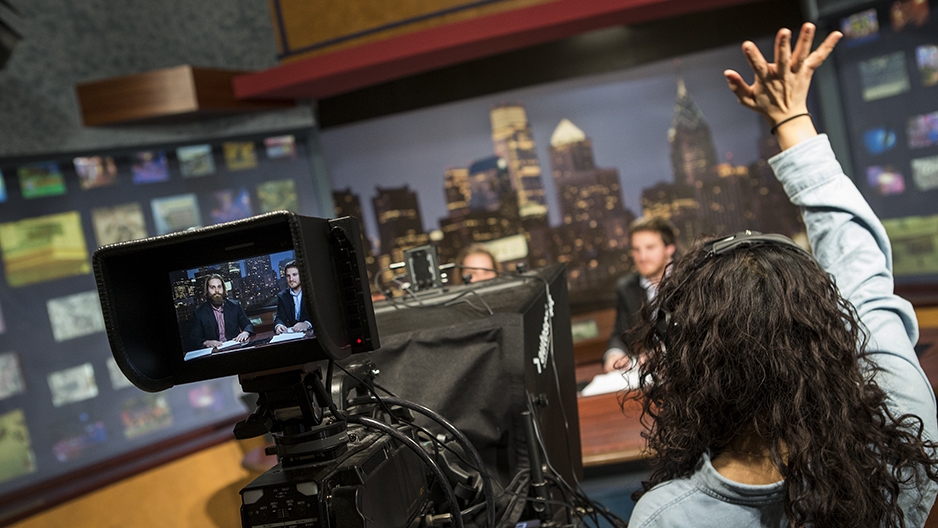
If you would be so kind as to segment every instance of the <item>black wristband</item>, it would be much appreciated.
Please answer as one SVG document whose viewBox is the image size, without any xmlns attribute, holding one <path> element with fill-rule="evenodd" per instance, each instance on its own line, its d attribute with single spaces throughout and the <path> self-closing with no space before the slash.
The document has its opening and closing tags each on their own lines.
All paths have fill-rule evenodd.
<svg viewBox="0 0 938 528">
<path fill-rule="evenodd" d="M 777 123 L 770 129 L 770 134 L 775 135 L 778 128 L 782 125 L 788 122 L 797 118 L 806 116 L 810 118 L 811 114 L 807 112 L 799 114 L 787 118 Z"/>
</svg>

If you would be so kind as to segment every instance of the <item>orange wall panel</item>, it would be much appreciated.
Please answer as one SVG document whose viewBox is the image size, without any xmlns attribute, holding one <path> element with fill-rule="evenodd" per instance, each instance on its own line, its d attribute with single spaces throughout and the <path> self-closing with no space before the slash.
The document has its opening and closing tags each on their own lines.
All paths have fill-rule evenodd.
<svg viewBox="0 0 938 528">
<path fill-rule="evenodd" d="M 279 52 L 283 55 L 282 62 L 289 62 L 403 34 L 513 9 L 551 2 L 556 0 L 413 0 L 405 2 L 389 2 L 385 0 L 350 0 L 339 2 L 332 0 L 269 0 L 274 28 L 277 35 Z M 309 51 L 296 53 L 310 47 L 316 47 Z M 330 45 L 320 46 L 332 41 L 340 41 Z"/>
<path fill-rule="evenodd" d="M 12 525 L 13 528 L 47 528 L 51 527 L 92 528 L 130 527 L 139 528 L 204 528 L 240 526 L 240 499 L 239 490 L 258 475 L 242 468 L 241 461 L 245 450 L 260 443 L 262 438 L 244 442 L 232 440 L 198 452 L 74 499 Z"/>
</svg>

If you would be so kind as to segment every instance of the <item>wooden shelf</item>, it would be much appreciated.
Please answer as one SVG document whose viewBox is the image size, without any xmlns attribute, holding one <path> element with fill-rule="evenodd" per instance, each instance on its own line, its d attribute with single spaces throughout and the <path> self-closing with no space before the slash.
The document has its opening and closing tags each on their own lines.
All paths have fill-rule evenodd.
<svg viewBox="0 0 938 528">
<path fill-rule="evenodd" d="M 88 126 L 95 126 L 137 122 L 172 122 L 187 121 L 228 114 L 267 110 L 294 106 L 292 101 L 237 100 L 234 96 L 231 79 L 245 72 L 184 65 L 130 75 L 80 83 L 75 86 L 84 124 Z"/>
</svg>

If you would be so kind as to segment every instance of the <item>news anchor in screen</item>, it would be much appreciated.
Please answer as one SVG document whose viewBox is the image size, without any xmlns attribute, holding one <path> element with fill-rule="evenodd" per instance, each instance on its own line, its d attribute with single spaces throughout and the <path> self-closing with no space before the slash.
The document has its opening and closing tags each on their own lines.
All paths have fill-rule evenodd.
<svg viewBox="0 0 938 528">
<path fill-rule="evenodd" d="M 219 274 L 212 274 L 205 279 L 203 291 L 206 301 L 195 310 L 193 323 L 190 333 L 190 341 L 192 348 L 212 348 L 220 346 L 226 341 L 232 340 L 242 343 L 246 342 L 254 333 L 254 328 L 240 304 L 227 298 L 227 292 L 224 280 Z"/>
<path fill-rule="evenodd" d="M 278 306 L 275 318 L 275 334 L 279 335 L 285 332 L 307 332 L 312 328 L 306 308 L 303 302 L 302 286 L 298 266 L 294 260 L 286 264 L 284 271 L 288 287 L 278 294 Z"/>
</svg>

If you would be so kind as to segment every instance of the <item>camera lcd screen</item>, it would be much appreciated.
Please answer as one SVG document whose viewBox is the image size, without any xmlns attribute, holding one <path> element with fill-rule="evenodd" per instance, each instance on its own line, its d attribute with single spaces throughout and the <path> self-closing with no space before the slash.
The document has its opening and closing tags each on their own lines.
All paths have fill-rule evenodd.
<svg viewBox="0 0 938 528">
<path fill-rule="evenodd" d="M 109 341 L 118 367 L 136 387 L 155 393 L 175 385 L 239 374 L 251 374 L 331 359 L 344 359 L 348 354 L 373 350 L 379 346 L 355 218 L 325 219 L 306 217 L 283 211 L 201 229 L 102 247 L 95 254 L 93 260 Z M 295 259 L 298 268 L 287 266 Z"/>
<path fill-rule="evenodd" d="M 260 348 L 287 341 L 311 339 L 315 337 L 307 304 L 303 298 L 303 287 L 293 250 L 271 253 L 170 272 L 169 277 L 179 337 L 185 361 Z"/>
</svg>

